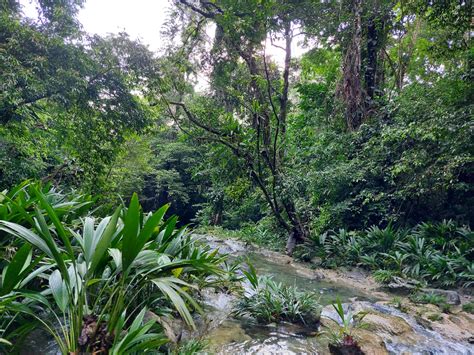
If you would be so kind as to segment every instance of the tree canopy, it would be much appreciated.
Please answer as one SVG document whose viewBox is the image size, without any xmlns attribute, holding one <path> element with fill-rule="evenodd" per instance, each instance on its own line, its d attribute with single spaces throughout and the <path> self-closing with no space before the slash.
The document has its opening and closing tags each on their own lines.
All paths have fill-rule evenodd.
<svg viewBox="0 0 474 355">
<path fill-rule="evenodd" d="M 110 203 L 139 191 L 144 207 L 152 209 L 165 202 L 172 202 L 176 212 L 182 211 L 187 222 L 222 225 L 233 229 L 267 220 L 288 239 L 288 249 L 331 228 L 342 227 L 360 229 L 392 222 L 407 227 L 423 221 L 451 219 L 464 223 L 472 222 L 472 84 L 472 50 L 470 46 L 470 7 L 467 1 L 442 2 L 373 0 L 369 1 L 174 0 L 162 31 L 163 51 L 158 55 L 124 33 L 102 37 L 85 33 L 76 17 L 84 1 L 38 1 L 38 19 L 25 18 L 17 1 L 4 2 L 1 9 L 0 54 L 1 78 L 0 109 L 0 183 L 5 189 L 26 178 L 49 180 L 63 187 L 100 193 Z"/>
</svg>

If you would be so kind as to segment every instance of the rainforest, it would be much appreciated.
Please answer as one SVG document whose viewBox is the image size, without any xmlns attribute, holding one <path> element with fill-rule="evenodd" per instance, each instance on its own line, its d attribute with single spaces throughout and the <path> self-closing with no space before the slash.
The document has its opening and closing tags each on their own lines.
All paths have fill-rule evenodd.
<svg viewBox="0 0 474 355">
<path fill-rule="evenodd" d="M 473 354 L 474 335 L 474 162 L 472 8 L 471 0 L 119 0 L 0 0 L 0 354 Z"/>
</svg>

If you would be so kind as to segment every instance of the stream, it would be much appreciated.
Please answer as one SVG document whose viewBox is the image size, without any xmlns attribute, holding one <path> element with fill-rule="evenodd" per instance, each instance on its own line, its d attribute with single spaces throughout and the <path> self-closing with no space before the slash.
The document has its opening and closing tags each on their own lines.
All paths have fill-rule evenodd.
<svg viewBox="0 0 474 355">
<path fill-rule="evenodd" d="M 386 294 L 383 300 L 381 294 L 347 282 L 330 280 L 321 276 L 321 272 L 292 262 L 290 258 L 284 255 L 249 246 L 242 242 L 231 239 L 222 240 L 212 236 L 194 235 L 199 239 L 233 259 L 240 257 L 248 258 L 260 275 L 271 276 L 275 281 L 296 286 L 303 290 L 317 292 L 320 296 L 320 303 L 324 306 L 321 321 L 322 326 L 332 323 L 329 318 L 338 319 L 331 305 L 338 297 L 343 303 L 346 310 L 350 309 L 354 313 L 361 311 L 369 313 L 363 320 L 370 326 L 367 330 L 362 330 L 356 334 L 360 345 L 367 354 L 456 354 L 469 355 L 474 354 L 473 347 L 466 339 L 474 339 L 474 317 L 464 312 L 449 317 L 435 329 L 428 324 L 422 323 L 411 313 L 405 313 L 387 304 L 386 299 L 394 295 Z M 234 319 L 231 314 L 236 297 L 230 294 L 216 292 L 212 289 L 204 289 L 202 293 L 205 315 L 197 317 L 196 322 L 198 330 L 193 332 L 186 330 L 182 322 L 176 322 L 175 329 L 183 340 L 196 337 L 206 340 L 210 354 L 243 354 L 329 354 L 326 337 L 323 332 L 287 323 L 260 325 L 249 319 Z M 59 354 L 56 344 L 50 337 L 42 333 L 38 333 L 30 338 L 22 354 Z M 462 324 L 460 328 L 453 327 L 454 323 Z M 364 276 L 360 275 L 361 284 Z"/>
<path fill-rule="evenodd" d="M 331 305 L 337 297 L 344 303 L 345 310 L 349 308 L 355 313 L 361 311 L 368 312 L 367 322 L 370 326 L 369 330 L 360 331 L 360 343 L 366 353 L 379 354 L 474 354 L 472 345 L 467 342 L 460 342 L 449 338 L 420 324 L 414 317 L 384 303 L 376 295 L 367 293 L 363 289 L 349 286 L 345 284 L 318 278 L 314 270 L 291 263 L 284 256 L 250 247 L 241 242 L 230 239 L 222 240 L 209 236 L 199 236 L 207 243 L 221 252 L 235 257 L 244 256 L 254 265 L 259 275 L 269 275 L 276 281 L 289 285 L 294 285 L 304 290 L 320 293 L 320 302 L 324 307 L 322 314 L 322 324 L 328 323 L 328 318 L 337 319 L 337 316 Z M 277 324 L 259 325 L 248 319 L 233 319 L 230 314 L 234 298 L 227 295 L 208 293 L 205 298 L 207 309 L 207 317 L 212 325 L 206 331 L 204 338 L 208 340 L 211 353 L 226 354 L 329 354 L 326 336 L 300 326 L 285 323 Z M 468 321 L 474 327 L 472 316 Z"/>
</svg>

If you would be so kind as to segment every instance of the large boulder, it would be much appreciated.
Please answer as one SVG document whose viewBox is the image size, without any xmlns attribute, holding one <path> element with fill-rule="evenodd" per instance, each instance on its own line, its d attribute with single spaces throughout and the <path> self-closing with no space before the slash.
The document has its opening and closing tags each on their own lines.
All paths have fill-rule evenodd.
<svg viewBox="0 0 474 355">
<path fill-rule="evenodd" d="M 451 290 L 447 290 L 430 288 L 423 288 L 420 292 L 427 294 L 433 294 L 441 296 L 445 298 L 446 299 L 446 303 L 452 305 L 457 305 L 461 304 L 461 300 L 459 294 L 455 291 Z"/>
<path fill-rule="evenodd" d="M 391 281 L 391 282 L 384 286 L 386 288 L 393 292 L 403 294 L 408 294 L 413 292 L 414 290 L 419 289 L 420 285 L 420 282 L 415 280 L 410 279 L 406 279 L 399 277 L 393 277 Z"/>
</svg>

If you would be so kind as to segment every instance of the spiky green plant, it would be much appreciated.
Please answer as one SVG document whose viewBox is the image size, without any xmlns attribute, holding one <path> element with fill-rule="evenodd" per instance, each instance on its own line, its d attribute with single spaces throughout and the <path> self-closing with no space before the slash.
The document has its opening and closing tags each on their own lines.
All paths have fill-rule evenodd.
<svg viewBox="0 0 474 355">
<path fill-rule="evenodd" d="M 319 298 L 316 293 L 299 291 L 297 287 L 284 285 L 276 282 L 268 277 L 257 277 L 255 270 L 252 268 L 245 274 L 251 286 L 250 292 L 246 292 L 234 308 L 234 315 L 241 317 L 246 316 L 254 318 L 257 322 L 266 324 L 266 323 L 286 321 L 288 322 L 306 324 L 313 326 L 318 324 L 321 310 L 321 306 L 318 302 Z"/>
<path fill-rule="evenodd" d="M 410 298 L 413 302 L 417 303 L 426 304 L 432 304 L 440 306 L 441 305 L 446 303 L 446 298 L 443 296 L 438 294 L 432 293 L 416 293 L 412 295 L 411 294 Z"/>
<path fill-rule="evenodd" d="M 15 318 L 21 313 L 35 319 L 47 329 L 56 340 L 62 353 L 81 351 L 107 351 L 119 353 L 133 349 L 146 350 L 166 342 L 161 333 L 153 332 L 154 320 L 142 325 L 145 312 L 158 298 L 170 303 L 190 326 L 195 326 L 189 309 L 201 310 L 188 291 L 196 287 L 191 283 L 192 275 L 220 274 L 219 264 L 224 260 L 216 252 L 197 247 L 184 228 L 175 229 L 176 218 L 162 220 L 168 206 L 163 207 L 154 213 L 146 214 L 141 211 L 137 196 L 133 195 L 128 208 L 117 208 L 114 214 L 99 221 L 91 217 L 84 218 L 81 230 L 74 230 L 62 222 L 55 210 L 41 191 L 35 190 L 34 195 L 38 201 L 33 218 L 35 228 L 31 229 L 8 221 L 0 221 L 0 230 L 25 241 L 3 273 L 0 300 L 5 306 L 1 314 Z M 47 280 L 47 285 L 42 284 L 38 289 L 26 292 L 22 286 L 38 278 Z M 154 299 L 143 298 L 143 290 L 153 290 Z M 50 316 L 45 318 L 34 311 L 37 307 Z M 102 349 L 93 348 L 100 342 Z"/>
<path fill-rule="evenodd" d="M 339 348 L 347 348 L 348 351 L 352 350 L 354 352 L 348 352 L 357 354 L 361 353 L 360 349 L 354 336 L 354 329 L 364 328 L 366 325 L 363 320 L 367 313 L 361 312 L 354 314 L 349 310 L 345 311 L 340 299 L 338 298 L 332 305 L 338 317 L 337 319 L 329 318 L 335 325 L 332 327 L 327 327 L 328 331 L 324 332 L 328 335 L 329 343 L 329 347 L 332 352 Z"/>
<path fill-rule="evenodd" d="M 386 284 L 387 284 L 392 281 L 395 276 L 399 276 L 399 273 L 395 270 L 386 270 L 380 269 L 382 270 L 377 270 L 373 272 L 373 276 L 375 281 L 379 283 Z"/>
<path fill-rule="evenodd" d="M 386 253 L 390 252 L 395 245 L 400 242 L 404 240 L 406 233 L 405 231 L 397 229 L 390 222 L 385 228 L 381 228 L 377 226 L 373 226 L 368 229 L 366 233 L 366 237 L 364 240 L 364 249 L 369 252 L 374 253 Z"/>
</svg>

